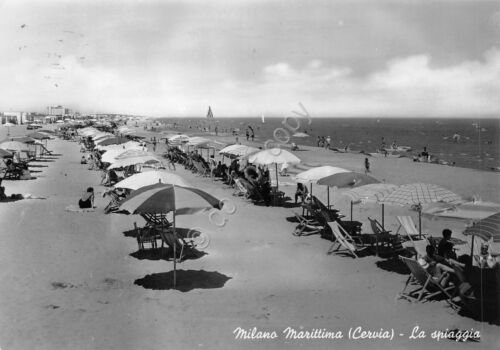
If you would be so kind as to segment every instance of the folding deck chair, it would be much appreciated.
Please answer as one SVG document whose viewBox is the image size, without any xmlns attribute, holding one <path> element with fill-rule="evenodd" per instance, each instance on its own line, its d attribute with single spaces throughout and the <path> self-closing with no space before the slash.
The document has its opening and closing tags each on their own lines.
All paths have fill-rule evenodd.
<svg viewBox="0 0 500 350">
<path fill-rule="evenodd" d="M 335 238 L 334 242 L 328 250 L 327 254 L 337 254 L 346 253 L 351 255 L 355 258 L 358 257 L 357 253 L 367 248 L 359 245 L 340 225 L 336 222 L 327 222 L 331 229 Z"/>
<path fill-rule="evenodd" d="M 293 232 L 293 236 L 308 236 L 313 234 L 320 233 L 325 229 L 324 225 L 319 220 L 313 219 L 308 219 L 301 215 L 294 212 L 295 216 L 299 222 L 299 223 Z"/>
<path fill-rule="evenodd" d="M 424 236 L 424 233 L 420 234 L 411 216 L 397 216 L 397 218 L 400 224 L 397 231 L 396 232 L 397 235 L 402 227 L 403 227 L 410 240 L 418 239 L 422 236 Z"/>
<path fill-rule="evenodd" d="M 446 272 L 438 279 L 433 277 L 414 259 L 407 258 L 400 256 L 401 259 L 409 269 L 411 273 L 405 284 L 403 290 L 398 294 L 398 298 L 402 298 L 412 302 L 422 302 L 429 301 L 430 299 L 440 295 L 444 295 L 447 301 L 453 309 L 458 310 L 459 306 L 452 300 L 451 290 L 455 289 L 455 286 L 451 284 L 446 286 L 441 285 L 442 280 L 446 277 L 447 273 Z M 410 284 L 418 286 L 417 287 L 409 291 L 407 289 Z"/>
</svg>

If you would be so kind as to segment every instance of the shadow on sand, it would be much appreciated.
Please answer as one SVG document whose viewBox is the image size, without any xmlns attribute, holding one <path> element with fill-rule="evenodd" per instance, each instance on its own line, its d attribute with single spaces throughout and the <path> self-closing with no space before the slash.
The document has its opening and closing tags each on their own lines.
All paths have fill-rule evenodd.
<svg viewBox="0 0 500 350">
<path fill-rule="evenodd" d="M 211 272 L 200 270 L 178 270 L 176 273 L 176 287 L 173 286 L 173 278 L 174 272 L 172 271 L 147 275 L 143 278 L 135 281 L 134 284 L 141 286 L 146 289 L 159 290 L 168 290 L 172 289 L 184 292 L 188 292 L 195 289 L 211 289 L 222 288 L 225 284 L 231 278 L 215 271 Z"/>
<path fill-rule="evenodd" d="M 173 260 L 173 250 L 169 247 L 159 247 L 161 248 L 141 249 L 129 255 L 139 260 L 161 260 L 168 261 Z M 191 248 L 183 253 L 183 257 L 181 261 L 190 260 L 196 260 L 202 257 L 208 253 Z M 177 255 L 179 255 L 180 251 L 176 251 Z"/>
</svg>

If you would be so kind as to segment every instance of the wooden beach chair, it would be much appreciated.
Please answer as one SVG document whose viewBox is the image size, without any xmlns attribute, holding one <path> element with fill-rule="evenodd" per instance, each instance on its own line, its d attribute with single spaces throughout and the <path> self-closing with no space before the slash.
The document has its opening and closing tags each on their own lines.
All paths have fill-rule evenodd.
<svg viewBox="0 0 500 350">
<path fill-rule="evenodd" d="M 151 245 L 151 249 L 156 249 L 157 247 L 157 240 L 162 238 L 161 237 L 157 232 L 156 232 L 154 228 L 150 227 L 147 227 L 141 228 L 137 226 L 136 222 L 134 222 L 134 228 L 136 232 L 136 238 L 138 243 L 139 249 L 140 250 L 144 250 L 145 248 L 144 243 L 150 243 Z M 162 246 L 163 248 L 163 244 L 162 242 Z"/>
<path fill-rule="evenodd" d="M 248 199 L 249 195 L 249 193 L 245 186 L 243 186 L 243 185 L 239 179 L 234 179 L 234 183 L 236 187 L 234 192 L 233 193 L 234 196 L 242 196 L 246 199 Z"/>
<path fill-rule="evenodd" d="M 410 240 L 420 239 L 420 237 L 425 235 L 423 233 L 420 235 L 419 231 L 416 226 L 411 216 L 397 216 L 397 220 L 399 221 L 400 225 L 397 230 L 396 233 L 397 235 L 402 227 Z"/>
<path fill-rule="evenodd" d="M 294 212 L 294 214 L 299 223 L 293 232 L 293 236 L 306 236 L 318 233 L 321 233 L 324 229 L 324 225 L 319 220 L 313 219 L 308 219 L 303 216 L 299 214 Z"/>
<path fill-rule="evenodd" d="M 337 222 L 328 222 L 329 227 L 330 227 L 335 238 L 334 242 L 328 250 L 327 254 L 341 254 L 346 253 L 351 255 L 355 258 L 359 257 L 357 253 L 362 251 L 367 248 L 359 245 Z"/>
<path fill-rule="evenodd" d="M 187 240 L 183 238 L 183 237 L 179 235 L 175 235 L 172 227 L 166 229 L 162 229 L 158 231 L 161 237 L 162 241 L 162 248 L 164 243 L 165 244 L 172 249 L 172 255 L 173 253 L 173 249 L 175 244 L 176 254 L 178 256 L 173 256 L 174 259 L 177 259 L 177 261 L 182 261 L 188 251 L 194 251 L 196 246 L 192 240 Z"/>
<path fill-rule="evenodd" d="M 411 273 L 405 284 L 403 290 L 398 294 L 398 298 L 402 298 L 412 302 L 425 302 L 442 294 L 453 309 L 458 310 L 459 306 L 453 302 L 451 291 L 456 287 L 451 284 L 442 287 L 442 282 L 447 276 L 447 272 L 443 273 L 439 279 L 437 279 L 432 276 L 419 264 L 417 260 L 400 256 L 400 258 L 405 264 L 407 266 Z M 407 288 L 412 285 L 417 287 L 410 290 Z"/>
</svg>

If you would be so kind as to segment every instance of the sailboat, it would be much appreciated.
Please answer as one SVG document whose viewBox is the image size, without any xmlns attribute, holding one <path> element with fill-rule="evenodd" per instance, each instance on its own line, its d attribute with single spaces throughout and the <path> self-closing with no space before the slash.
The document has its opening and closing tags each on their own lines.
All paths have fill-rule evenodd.
<svg viewBox="0 0 500 350">
<path fill-rule="evenodd" d="M 212 119 L 214 118 L 210 105 L 207 113 L 207 119 Z"/>
<path fill-rule="evenodd" d="M 262 114 L 261 118 L 262 122 L 263 125 L 265 122 L 265 118 L 263 114 Z"/>
</svg>

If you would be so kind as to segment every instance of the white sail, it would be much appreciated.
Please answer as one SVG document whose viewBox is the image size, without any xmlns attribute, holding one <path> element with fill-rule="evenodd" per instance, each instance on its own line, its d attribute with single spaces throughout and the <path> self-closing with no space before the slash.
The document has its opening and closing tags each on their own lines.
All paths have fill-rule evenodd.
<svg viewBox="0 0 500 350">
<path fill-rule="evenodd" d="M 263 125 L 265 122 L 265 118 L 263 114 L 262 114 L 261 118 Z"/>
</svg>

